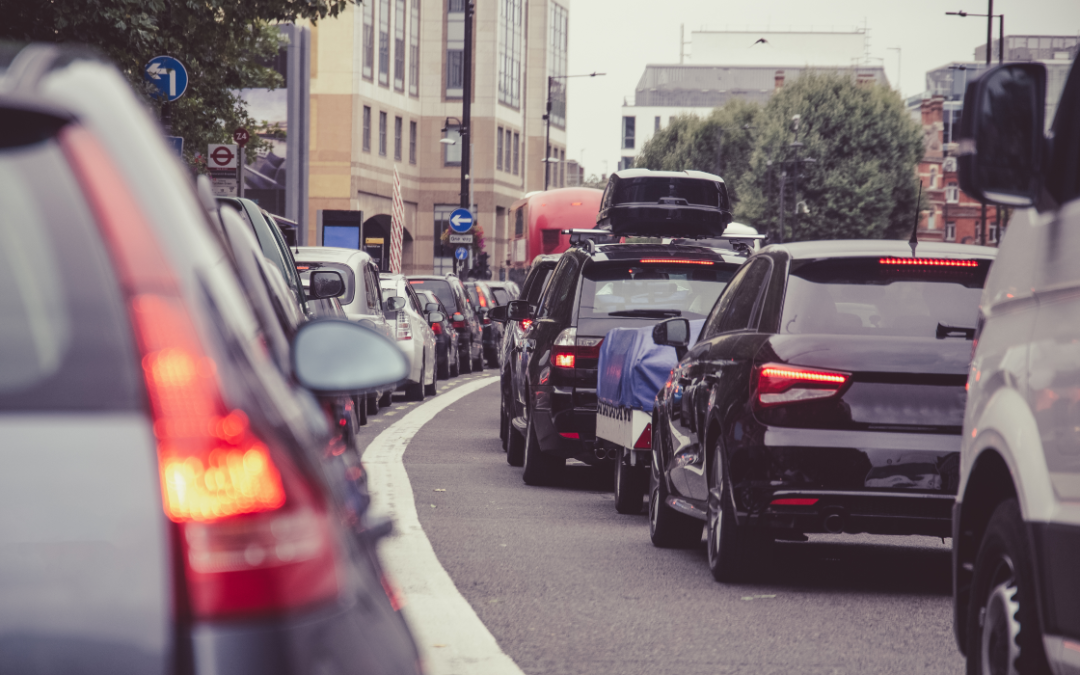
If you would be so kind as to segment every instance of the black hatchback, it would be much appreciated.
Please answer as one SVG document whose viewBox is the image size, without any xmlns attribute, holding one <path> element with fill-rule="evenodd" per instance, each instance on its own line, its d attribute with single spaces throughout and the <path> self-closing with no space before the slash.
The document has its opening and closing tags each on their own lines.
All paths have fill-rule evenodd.
<svg viewBox="0 0 1080 675">
<path fill-rule="evenodd" d="M 685 352 L 657 399 L 653 420 L 653 456 L 649 511 L 652 542 L 659 546 L 693 546 L 700 542 L 703 522 L 708 525 L 708 565 L 718 581 L 739 578 L 759 562 L 775 539 L 805 540 L 805 533 L 858 533 L 950 536 L 951 510 L 959 480 L 959 452 L 966 394 L 965 387 L 980 294 L 996 250 L 982 247 L 942 244 L 919 244 L 916 258 L 906 242 L 894 241 L 825 241 L 769 246 L 748 261 L 709 313 L 697 342 L 686 352 L 689 326 L 684 319 L 669 319 L 654 328 L 654 340 Z"/>
</svg>

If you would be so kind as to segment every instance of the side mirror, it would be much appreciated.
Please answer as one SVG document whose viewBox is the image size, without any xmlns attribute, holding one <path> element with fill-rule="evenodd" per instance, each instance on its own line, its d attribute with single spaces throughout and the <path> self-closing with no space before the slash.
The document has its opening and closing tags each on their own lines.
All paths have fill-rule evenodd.
<svg viewBox="0 0 1080 675">
<path fill-rule="evenodd" d="M 514 321 L 518 321 L 531 318 L 532 310 L 528 302 L 523 300 L 514 300 L 505 305 L 507 309 L 507 319 Z"/>
<path fill-rule="evenodd" d="M 681 360 L 687 351 L 690 339 L 690 331 L 689 320 L 684 318 L 674 318 L 660 322 L 654 326 L 652 336 L 655 344 L 675 347 L 677 357 Z"/>
<path fill-rule="evenodd" d="M 316 299 L 335 297 L 339 297 L 345 293 L 345 283 L 340 273 L 336 271 L 330 271 L 316 271 L 311 273 L 309 285 L 305 290 L 307 295 L 311 298 Z"/>
<path fill-rule="evenodd" d="M 390 340 L 375 332 L 343 319 L 321 319 L 305 323 L 298 329 L 293 341 L 291 356 L 294 374 L 301 385 L 317 393 L 364 393 L 399 383 L 407 377 L 410 366 L 405 356 Z"/>
<path fill-rule="evenodd" d="M 427 303 L 425 306 L 425 312 L 431 312 L 440 311 L 440 306 L 436 303 Z"/>
<path fill-rule="evenodd" d="M 504 323 L 508 320 L 508 305 L 502 305 L 491 308 L 488 313 L 488 318 L 495 322 Z"/>
<path fill-rule="evenodd" d="M 400 296 L 392 296 L 385 301 L 385 307 L 387 311 L 397 311 L 403 308 L 406 303 L 406 299 Z"/>
<path fill-rule="evenodd" d="M 446 320 L 445 314 L 437 310 L 435 310 L 428 313 L 427 318 L 429 324 L 433 324 L 440 323 Z"/>
<path fill-rule="evenodd" d="M 1041 166 L 1045 142 L 1044 127 L 1047 69 L 1040 63 L 1013 63 L 993 67 L 968 84 L 959 132 L 958 170 L 961 189 L 981 202 L 1016 207 L 1033 206 L 1040 191 Z"/>
</svg>

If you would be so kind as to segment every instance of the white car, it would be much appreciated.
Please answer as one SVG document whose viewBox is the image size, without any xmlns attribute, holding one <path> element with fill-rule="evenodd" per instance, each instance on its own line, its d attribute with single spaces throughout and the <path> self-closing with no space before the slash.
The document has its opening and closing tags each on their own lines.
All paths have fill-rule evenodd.
<svg viewBox="0 0 1080 675">
<path fill-rule="evenodd" d="M 382 291 L 389 304 L 394 297 L 405 298 L 404 306 L 388 313 L 394 332 L 393 336 L 398 346 L 410 361 L 410 372 L 408 380 L 402 387 L 409 401 L 420 401 L 427 395 L 437 394 L 437 377 L 436 338 L 425 317 L 424 303 L 412 288 L 403 274 L 384 274 L 380 275 Z"/>
</svg>

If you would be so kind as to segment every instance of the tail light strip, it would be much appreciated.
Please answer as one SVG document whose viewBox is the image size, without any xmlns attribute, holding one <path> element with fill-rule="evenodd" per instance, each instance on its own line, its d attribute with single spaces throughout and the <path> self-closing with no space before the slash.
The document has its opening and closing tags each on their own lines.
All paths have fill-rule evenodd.
<svg viewBox="0 0 1080 675">
<path fill-rule="evenodd" d="M 978 261 L 974 260 L 941 259 L 923 258 L 900 258 L 886 257 L 879 260 L 879 264 L 894 266 L 921 266 L 975 268 L 979 266 Z"/>
<path fill-rule="evenodd" d="M 758 367 L 753 398 L 757 407 L 769 407 L 805 401 L 828 398 L 837 395 L 850 380 L 850 374 L 839 372 L 805 368 L 780 364 L 765 364 Z"/>
</svg>

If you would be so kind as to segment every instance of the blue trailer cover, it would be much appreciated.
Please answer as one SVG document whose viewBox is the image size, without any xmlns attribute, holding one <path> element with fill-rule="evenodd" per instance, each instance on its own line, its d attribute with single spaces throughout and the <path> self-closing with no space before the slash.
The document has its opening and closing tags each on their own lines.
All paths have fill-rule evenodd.
<svg viewBox="0 0 1080 675">
<path fill-rule="evenodd" d="M 673 347 L 656 345 L 652 339 L 652 327 L 639 328 L 615 328 L 607 333 L 601 346 L 598 368 L 599 372 L 597 394 L 599 400 L 612 406 L 642 410 L 649 413 L 653 410 L 655 397 L 678 361 Z M 696 340 L 705 319 L 690 321 L 691 347 Z"/>
</svg>

